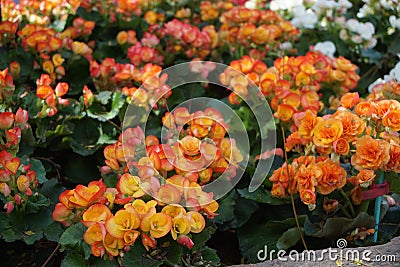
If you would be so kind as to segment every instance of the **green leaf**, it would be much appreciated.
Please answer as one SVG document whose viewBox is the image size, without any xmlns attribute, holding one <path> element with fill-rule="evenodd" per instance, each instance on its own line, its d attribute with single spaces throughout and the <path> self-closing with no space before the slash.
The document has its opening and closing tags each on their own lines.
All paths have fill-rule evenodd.
<svg viewBox="0 0 400 267">
<path fill-rule="evenodd" d="M 91 254 L 92 254 L 90 245 L 88 245 L 85 241 L 81 240 L 83 241 L 80 241 L 79 246 L 81 249 L 84 256 L 85 260 L 88 260 L 89 259 Z"/>
<path fill-rule="evenodd" d="M 85 227 L 82 223 L 78 223 L 76 224 L 75 224 L 66 229 L 64 233 L 61 236 L 59 240 L 59 243 L 63 246 L 75 246 L 82 238 L 85 231 Z"/>
<path fill-rule="evenodd" d="M 221 200 L 219 200 L 218 216 L 215 217 L 214 221 L 220 224 L 230 221 L 235 218 L 234 209 L 236 202 L 238 196 L 235 190 L 233 190 Z"/>
<path fill-rule="evenodd" d="M 114 118 L 118 115 L 120 108 L 124 105 L 125 101 L 120 91 L 115 91 L 113 95 L 112 94 L 111 110 L 107 111 L 104 106 L 98 105 L 92 105 L 87 111 L 87 115 L 92 118 L 96 119 L 103 122 Z"/>
<path fill-rule="evenodd" d="M 216 231 L 216 227 L 214 225 L 210 225 L 210 226 L 205 227 L 202 232 L 196 234 L 192 234 L 192 236 L 191 238 L 194 244 L 193 248 L 191 249 L 196 250 L 200 250 Z"/>
<path fill-rule="evenodd" d="M 75 267 L 80 266 L 78 267 L 88 266 L 86 263 L 85 259 L 80 255 L 76 253 L 70 252 L 72 253 L 68 253 L 68 254 L 63 260 L 61 264 L 61 267 Z"/>
<path fill-rule="evenodd" d="M 112 95 L 112 92 L 110 91 L 102 91 L 100 92 L 96 95 L 95 96 L 96 100 L 102 104 L 102 105 L 106 105 L 109 101 Z"/>
<path fill-rule="evenodd" d="M 355 229 L 359 227 L 363 227 L 370 228 L 374 226 L 374 217 L 369 215 L 364 212 L 360 212 L 356 218 L 352 218 L 338 217 L 328 218 L 325 223 L 323 222 L 312 223 L 307 217 L 307 219 L 304 225 L 306 235 L 309 235 L 315 237 L 325 238 L 331 241 L 334 241 Z"/>
<path fill-rule="evenodd" d="M 119 267 L 119 264 L 114 259 L 113 261 L 105 259 L 100 258 L 96 258 L 91 262 L 90 266 L 93 267 Z M 137 266 L 135 265 L 125 265 L 128 266 Z"/>
<path fill-rule="evenodd" d="M 236 202 L 236 206 L 234 211 L 235 215 L 234 220 L 229 224 L 231 228 L 238 228 L 242 226 L 250 219 L 252 215 L 258 208 L 258 204 L 253 201 L 242 198 L 239 198 Z"/>
<path fill-rule="evenodd" d="M 278 205 L 285 204 L 289 201 L 285 199 L 281 199 L 273 197 L 269 190 L 260 187 L 255 191 L 251 193 L 250 193 L 247 188 L 241 189 L 237 189 L 238 193 L 239 191 L 240 196 L 246 199 L 255 201 L 259 203 L 266 203 L 264 204 Z"/>
<path fill-rule="evenodd" d="M 296 244 L 300 239 L 301 238 L 297 227 L 294 227 L 289 229 L 285 232 L 282 235 L 278 240 L 276 245 L 279 250 L 284 250 L 288 249 Z"/>
<path fill-rule="evenodd" d="M 38 212 L 41 208 L 48 207 L 51 203 L 49 199 L 43 195 L 39 193 L 37 194 L 35 194 L 30 197 L 28 202 L 27 203 L 26 210 L 31 213 L 34 213 Z"/>
<path fill-rule="evenodd" d="M 211 248 L 207 246 L 204 246 L 201 250 L 201 255 L 203 260 L 209 262 L 214 263 L 216 264 L 220 262 L 220 260 L 219 258 L 216 250 Z"/>
<path fill-rule="evenodd" d="M 124 257 L 122 259 L 122 264 L 125 266 L 135 266 L 148 267 L 152 266 L 153 267 L 159 266 L 163 263 L 161 261 L 157 261 L 147 258 L 146 259 L 143 255 L 147 252 L 141 242 L 136 242 L 131 248 L 129 251 L 124 253 Z"/>
<path fill-rule="evenodd" d="M 175 264 L 180 264 L 181 262 L 181 258 L 183 250 L 181 245 L 180 245 L 176 242 L 172 242 L 170 247 L 168 249 L 167 257 L 168 261 L 169 261 Z"/>
<path fill-rule="evenodd" d="M 239 240 L 239 244 L 240 250 L 242 254 L 249 263 L 255 263 L 261 261 L 256 257 L 259 250 L 264 250 L 264 246 L 267 246 L 268 250 L 277 249 L 276 244 L 279 239 L 283 233 L 289 228 L 286 224 L 279 222 L 270 222 L 260 225 L 255 224 L 244 227 L 238 230 L 237 235 Z"/>
<path fill-rule="evenodd" d="M 49 198 L 50 198 L 53 203 L 57 203 L 59 195 L 65 190 L 65 188 L 61 183 L 60 184 L 56 178 L 52 178 L 52 179 L 46 181 L 43 185 L 39 192 Z"/>
<path fill-rule="evenodd" d="M 83 118 L 85 119 L 75 121 L 75 131 L 69 139 L 70 141 L 70 145 L 74 152 L 80 155 L 85 156 L 91 155 L 96 152 L 100 145 L 96 144 L 100 136 L 99 125 L 97 121 L 87 118 Z"/>
<path fill-rule="evenodd" d="M 390 172 L 385 173 L 385 180 L 389 183 L 390 187 L 390 192 L 398 194 L 400 194 L 400 178 L 399 174 L 396 173 L 392 171 Z"/>
<path fill-rule="evenodd" d="M 26 231 L 23 236 L 24 243 L 25 242 L 27 245 L 31 245 L 36 241 L 40 240 L 43 236 L 43 232 L 41 231 L 34 232 L 28 231 Z"/>
<path fill-rule="evenodd" d="M 46 175 L 46 171 L 43 165 L 40 160 L 32 159 L 30 161 L 32 165 L 31 168 L 32 170 L 36 172 L 36 177 L 41 184 L 47 181 Z"/>
<path fill-rule="evenodd" d="M 63 228 L 62 228 L 60 223 L 58 222 L 54 222 L 51 224 L 43 231 L 45 236 L 47 240 L 51 241 L 58 242 L 60 237 L 63 232 Z"/>
</svg>

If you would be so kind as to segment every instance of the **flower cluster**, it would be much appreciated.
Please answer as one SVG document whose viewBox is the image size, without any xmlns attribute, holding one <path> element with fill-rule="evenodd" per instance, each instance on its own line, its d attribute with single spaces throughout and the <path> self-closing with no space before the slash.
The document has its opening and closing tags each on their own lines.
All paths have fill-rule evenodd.
<svg viewBox="0 0 400 267">
<path fill-rule="evenodd" d="M 32 195 L 32 189 L 36 188 L 38 182 L 35 171 L 31 170 L 31 165 L 27 165 L 21 164 L 20 159 L 15 156 L 18 151 L 22 132 L 30 127 L 28 123 L 28 112 L 20 108 L 19 108 L 15 114 L 11 112 L 1 112 L 0 116 L 0 192 L 6 199 L 4 209 L 5 207 L 7 214 L 13 211 L 16 205 L 18 209 L 25 207 L 28 197 Z"/>
<path fill-rule="evenodd" d="M 344 57 L 331 58 L 320 53 L 311 51 L 304 56 L 292 57 L 285 57 L 276 59 L 273 67 L 268 68 L 264 63 L 246 56 L 239 60 L 232 61 L 230 65 L 231 67 L 244 73 L 255 85 L 259 86 L 261 91 L 270 101 L 271 108 L 276 111 L 275 116 L 281 120 L 287 122 L 292 120 L 296 113 L 307 110 L 311 110 L 316 114 L 322 106 L 317 92 L 323 87 L 327 87 L 339 96 L 352 89 L 357 85 L 359 78 L 356 72 L 357 67 Z M 229 67 L 220 78 L 222 84 L 226 85 L 232 88 L 234 92 L 230 95 L 229 99 L 232 104 L 237 104 L 239 100 L 235 93 L 245 97 L 247 93 L 248 79 L 241 75 L 236 71 L 230 71 Z"/>
<path fill-rule="evenodd" d="M 147 106 L 148 103 L 153 107 L 162 99 L 167 99 L 171 94 L 171 89 L 166 83 L 168 76 L 165 74 L 161 74 L 162 69 L 160 66 L 149 63 L 140 68 L 135 67 L 131 64 L 124 64 L 116 63 L 113 58 L 107 58 L 99 65 L 94 59 L 90 63 L 90 73 L 93 79 L 97 91 L 112 91 L 121 90 L 122 94 L 126 95 L 128 104 L 132 101 L 141 106 Z M 84 90 L 84 97 L 88 97 L 92 92 L 86 87 Z M 138 88 L 134 84 L 140 83 L 142 87 Z M 86 107 L 90 101 L 86 99 L 85 103 Z"/>
<path fill-rule="evenodd" d="M 363 0 L 364 4 L 359 10 L 357 14 L 357 18 L 367 18 L 372 15 L 379 15 L 384 23 L 384 25 L 387 25 L 386 32 L 389 35 L 393 35 L 395 32 L 400 30 L 400 19 L 399 14 L 400 10 L 399 6 L 399 2 L 395 0 Z"/>
<path fill-rule="evenodd" d="M 1 71 L 0 72 L 0 103 L 2 102 L 6 102 L 8 98 L 12 96 L 14 92 L 15 88 L 15 86 L 13 80 L 13 76 L 8 72 L 8 68 L 5 69 Z"/>
<path fill-rule="evenodd" d="M 38 117 L 53 116 L 57 113 L 60 106 L 70 106 L 70 100 L 61 98 L 67 93 L 69 89 L 69 85 L 63 82 L 59 82 L 53 90 L 52 86 L 51 88 L 52 80 L 48 74 L 42 74 L 40 78 L 36 82 L 37 88 L 36 92 L 36 96 L 41 99 L 40 104 L 42 107 L 41 111 L 37 115 Z"/>
<path fill-rule="evenodd" d="M 359 44 L 366 48 L 366 49 L 375 47 L 377 43 L 377 39 L 374 35 L 375 33 L 375 29 L 374 25 L 370 22 L 363 23 L 358 21 L 357 19 L 350 19 L 345 22 L 344 27 L 339 34 L 340 38 L 346 42 L 354 43 L 358 45 Z"/>
<path fill-rule="evenodd" d="M 213 25 L 206 26 L 201 29 L 194 25 L 187 23 L 175 19 L 166 23 L 162 29 L 162 35 L 167 37 L 167 45 L 166 52 L 177 53 L 183 53 L 189 58 L 199 57 L 199 58 L 203 59 L 211 53 L 212 49 L 216 48 L 218 44 L 218 36 L 216 31 Z"/>
<path fill-rule="evenodd" d="M 220 42 L 225 43 L 235 49 L 239 49 L 239 47 L 256 47 L 262 50 L 264 49 L 273 51 L 277 51 L 282 43 L 296 39 L 299 33 L 299 32 L 290 22 L 283 19 L 276 13 L 270 10 L 266 10 L 248 9 L 244 7 L 235 7 L 221 14 L 220 20 L 222 24 L 218 32 Z"/>
<path fill-rule="evenodd" d="M 14 40 L 15 39 L 15 35 L 18 29 L 18 22 L 13 23 L 10 21 L 6 20 L 0 23 L 0 47 L 9 42 Z"/>
<path fill-rule="evenodd" d="M 304 204 L 309 205 L 310 210 L 314 208 L 316 203 L 316 192 L 326 196 L 335 190 L 342 188 L 347 182 L 345 169 L 341 166 L 339 162 L 334 162 L 329 158 L 321 156 L 317 157 L 311 156 L 302 156 L 294 159 L 291 165 L 285 164 L 274 172 L 269 180 L 274 183 L 271 192 L 275 197 L 286 197 L 288 192 L 291 194 L 299 193 L 301 199 Z"/>
<path fill-rule="evenodd" d="M 313 156 L 302 157 L 296 158 L 289 167 L 285 166 L 276 171 L 270 179 L 274 184 L 272 193 L 277 196 L 285 196 L 286 189 L 291 193 L 300 192 L 300 197 L 305 204 L 315 204 L 314 190 L 310 187 L 316 185 L 316 191 L 322 194 L 330 194 L 334 189 L 339 189 L 349 182 L 355 186 L 353 192 L 369 186 L 374 179 L 376 170 L 400 172 L 400 163 L 399 159 L 400 145 L 398 138 L 400 127 L 400 104 L 397 100 L 360 101 L 358 93 L 347 93 L 341 99 L 342 106 L 333 114 L 320 117 L 309 110 L 296 115 L 294 131 L 286 140 L 286 151 L 294 151 L 304 155 L 314 154 L 316 162 L 325 166 L 325 162 L 329 162 L 327 169 L 330 174 L 328 178 L 320 180 L 321 171 L 310 163 Z M 348 162 L 357 171 L 356 175 L 346 179 L 347 173 L 339 163 L 341 159 Z M 305 167 L 307 177 L 313 181 L 298 180 Z M 298 183 L 302 185 L 307 184 L 310 188 L 306 187 L 308 193 L 303 195 Z M 289 170 L 289 178 L 286 171 Z"/>
<path fill-rule="evenodd" d="M 118 192 L 116 188 L 107 188 L 103 181 L 91 181 L 88 186 L 79 185 L 74 189 L 64 191 L 59 198 L 60 202 L 56 206 L 53 212 L 53 219 L 66 225 L 76 222 L 81 221 L 87 228 L 82 238 L 91 246 L 92 255 L 99 257 L 105 256 L 112 257 L 120 255 L 123 256 L 123 252 L 128 250 L 135 242 L 140 235 L 145 248 L 148 250 L 157 246 L 157 239 L 161 238 L 170 233 L 173 240 L 191 249 L 194 244 L 190 237 L 190 233 L 194 234 L 199 233 L 204 229 L 206 223 L 202 214 L 194 210 L 188 211 L 183 207 L 177 204 L 161 205 L 154 200 L 145 201 L 139 198 L 130 199 L 122 202 L 115 197 Z M 115 204 L 119 205 L 119 209 L 115 209 Z"/>
<path fill-rule="evenodd" d="M 200 5 L 200 12 L 201 20 L 204 21 L 214 21 L 219 18 L 220 14 L 224 12 L 225 11 L 230 10 L 233 6 L 233 4 L 227 1 L 216 1 L 218 2 L 212 1 L 214 2 L 206 1 L 202 1 Z"/>
<path fill-rule="evenodd" d="M 39 53 L 47 54 L 51 52 L 59 50 L 62 46 L 62 40 L 56 36 L 56 32 L 52 29 L 44 26 L 32 24 L 28 24 L 18 32 L 18 36 L 22 39 L 21 43 L 23 47 L 27 50 L 33 51 L 37 51 Z"/>
<path fill-rule="evenodd" d="M 159 45 L 160 41 L 157 36 L 149 32 L 146 32 L 140 42 L 134 42 L 134 44 L 127 49 L 127 56 L 132 64 L 136 66 L 141 66 L 147 63 L 151 63 L 161 65 L 163 65 L 164 61 L 164 56 L 158 52 L 157 47 Z M 124 34 L 120 37 L 119 42 L 123 44 L 128 42 L 129 34 Z M 131 30 L 130 35 L 130 44 L 136 39 L 132 36 L 136 36 L 134 35 Z"/>
<path fill-rule="evenodd" d="M 80 3 L 80 1 L 76 0 L 47 0 L 38 2 L 34 0 L 23 0 L 16 2 L 19 4 L 15 4 L 15 1 L 6 0 L 4 3 L 5 11 L 2 10 L 2 14 L 4 19 L 13 21 L 20 20 L 26 18 L 29 23 L 40 25 L 48 25 L 52 22 L 58 20 L 66 20 L 68 14 L 74 14 Z M 3 1 L 2 4 L 3 7 Z"/>
<path fill-rule="evenodd" d="M 36 188 L 38 184 L 38 180 L 36 178 L 36 172 L 30 169 L 32 167 L 29 165 L 25 165 L 21 164 L 19 158 L 15 157 L 10 153 L 5 150 L 1 150 L 0 155 L 0 192 L 6 199 L 6 203 L 4 207 L 7 214 L 11 213 L 15 207 L 23 209 L 27 202 L 28 197 L 33 195 L 32 189 Z M 3 116 L 3 112 L 1 115 Z"/>
<path fill-rule="evenodd" d="M 378 79 L 369 86 L 369 90 L 370 94 L 368 95 L 368 99 L 376 100 L 389 99 L 395 99 L 400 100 L 400 61 L 389 73 L 389 74 L 384 76 L 383 79 L 381 78 Z"/>
</svg>

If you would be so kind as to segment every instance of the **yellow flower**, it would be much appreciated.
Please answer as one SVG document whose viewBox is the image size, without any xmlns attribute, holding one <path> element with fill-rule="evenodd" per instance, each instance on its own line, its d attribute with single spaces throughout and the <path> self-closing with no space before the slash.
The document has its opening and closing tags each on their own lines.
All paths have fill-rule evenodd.
<svg viewBox="0 0 400 267">
<path fill-rule="evenodd" d="M 198 212 L 194 211 L 191 211 L 187 213 L 188 222 L 189 220 L 190 224 L 190 231 L 194 233 L 199 233 L 204 229 L 205 225 L 205 220 L 203 216 Z"/>
<path fill-rule="evenodd" d="M 136 229 L 138 228 L 140 224 L 140 220 L 137 214 L 134 209 L 124 209 L 117 211 L 115 215 L 107 220 L 107 221 L 105 225 L 108 232 L 111 235 L 116 238 L 122 239 L 123 238 L 126 231 Z"/>
<path fill-rule="evenodd" d="M 315 127 L 312 132 L 313 136 L 313 141 L 316 146 L 325 147 L 329 146 L 335 141 L 339 139 L 342 134 L 343 130 L 343 127 L 340 121 L 335 119 L 328 119 L 324 121 L 320 121 Z"/>
<path fill-rule="evenodd" d="M 173 239 L 176 240 L 178 235 L 184 235 L 188 234 L 191 230 L 191 225 L 187 217 L 182 215 L 178 215 L 180 216 L 177 216 L 172 219 L 172 223 L 171 234 Z"/>
<path fill-rule="evenodd" d="M 165 214 L 166 213 L 157 213 L 153 214 L 149 214 L 144 217 L 141 223 L 140 227 L 142 231 L 146 232 L 150 232 L 150 235 L 155 238 L 159 238 L 164 236 L 171 230 L 172 226 L 172 220 L 170 216 Z"/>
<path fill-rule="evenodd" d="M 117 184 L 117 189 L 123 194 L 134 197 L 134 198 L 138 198 L 144 195 L 144 191 L 140 188 L 139 183 L 140 183 L 140 179 L 138 176 L 134 176 L 128 173 L 126 173 L 122 175 Z"/>
</svg>

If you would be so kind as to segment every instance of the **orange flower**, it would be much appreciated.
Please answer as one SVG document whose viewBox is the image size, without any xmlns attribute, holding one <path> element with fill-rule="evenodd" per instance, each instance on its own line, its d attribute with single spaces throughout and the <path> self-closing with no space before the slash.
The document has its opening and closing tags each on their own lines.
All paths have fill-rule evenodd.
<svg viewBox="0 0 400 267">
<path fill-rule="evenodd" d="M 125 232 L 131 230 L 139 228 L 140 224 L 140 220 L 134 208 L 128 208 L 126 209 L 122 209 L 117 211 L 115 215 L 109 218 L 106 222 L 105 226 L 109 234 L 116 238 L 122 239 L 124 236 Z"/>
<path fill-rule="evenodd" d="M 173 218 L 180 215 L 186 215 L 186 211 L 181 205 L 177 204 L 171 204 L 164 207 L 163 208 L 161 212 L 162 212 L 168 215 L 172 218 Z"/>
<path fill-rule="evenodd" d="M 79 207 L 86 207 L 93 203 L 97 202 L 104 193 L 106 189 L 106 185 L 103 182 L 101 178 L 99 181 L 93 181 L 89 183 L 87 187 L 82 185 L 77 185 L 68 199 L 71 203 Z"/>
<path fill-rule="evenodd" d="M 362 116 L 371 116 L 375 111 L 375 106 L 370 102 L 361 102 L 357 104 L 354 110 L 357 114 L 357 115 Z"/>
<path fill-rule="evenodd" d="M 161 202 L 160 204 L 166 203 L 167 204 L 179 203 L 181 198 L 181 194 L 177 188 L 177 187 L 171 184 L 165 184 L 161 186 L 158 192 L 156 192 L 155 197 Z"/>
<path fill-rule="evenodd" d="M 204 217 L 198 212 L 194 211 L 190 211 L 187 213 L 187 217 L 190 225 L 190 231 L 194 233 L 200 233 L 204 228 L 206 223 Z M 214 211 L 216 211 L 215 209 Z"/>
<path fill-rule="evenodd" d="M 303 138 L 304 138 L 308 139 L 312 137 L 314 127 L 321 121 L 322 121 L 322 118 L 317 117 L 314 113 L 309 110 L 307 110 L 304 114 L 304 115 L 301 119 L 301 120 L 298 131 L 299 135 Z"/>
<path fill-rule="evenodd" d="M 107 233 L 106 234 L 103 240 L 103 245 L 107 252 L 110 256 L 117 256 L 122 248 L 124 247 L 124 240 L 122 239 L 113 237 L 111 234 Z"/>
<path fill-rule="evenodd" d="M 125 246 L 132 245 L 140 235 L 140 232 L 136 230 L 129 230 L 125 232 L 124 235 L 123 239 L 124 243 Z"/>
<path fill-rule="evenodd" d="M 62 203 L 57 203 L 54 210 L 52 214 L 52 217 L 54 221 L 61 222 L 63 225 L 67 226 L 70 224 L 69 220 L 71 217 L 71 215 L 74 216 L 72 209 L 70 209 L 67 207 Z"/>
<path fill-rule="evenodd" d="M 166 213 L 156 213 L 154 214 L 150 214 L 144 217 L 141 223 L 140 227 L 142 231 L 146 232 L 150 232 L 150 235 L 155 238 L 160 238 L 166 235 L 171 229 L 173 224 L 172 225 L 172 220 L 170 216 L 165 214 Z"/>
<path fill-rule="evenodd" d="M 333 142 L 339 139 L 342 134 L 343 130 L 343 128 L 342 124 L 339 120 L 335 119 L 328 119 L 324 121 L 320 121 L 315 127 L 312 132 L 313 136 L 313 141 L 316 146 L 325 147 L 331 146 Z"/>
<path fill-rule="evenodd" d="M 315 204 L 316 202 L 316 195 L 314 191 L 307 189 L 300 191 L 300 197 L 303 203 L 307 205 Z"/>
<path fill-rule="evenodd" d="M 82 223 L 86 226 L 88 227 L 97 222 L 101 222 L 105 223 L 112 215 L 112 214 L 108 207 L 102 204 L 95 204 L 91 206 L 90 205 L 89 209 L 84 212 L 82 218 Z"/>
<path fill-rule="evenodd" d="M 138 176 L 134 176 L 128 173 L 124 173 L 119 180 L 116 187 L 119 191 L 120 192 L 125 195 L 135 197 L 133 198 L 138 198 L 144 195 L 145 193 L 140 187 L 140 179 Z"/>
<path fill-rule="evenodd" d="M 88 227 L 83 236 L 84 241 L 88 244 L 91 245 L 95 243 L 95 242 L 99 242 L 103 240 L 103 234 L 105 234 L 105 232 L 104 225 L 103 225 L 100 223 L 95 223 Z"/>
<path fill-rule="evenodd" d="M 342 96 L 340 100 L 342 106 L 348 109 L 350 109 L 356 105 L 359 101 L 359 96 L 358 92 L 354 92 L 356 93 L 347 93 Z"/>
<path fill-rule="evenodd" d="M 299 192 L 306 189 L 313 190 L 314 190 L 314 186 L 316 185 L 317 180 L 319 180 L 323 174 L 321 168 L 317 165 L 313 163 L 307 165 L 303 164 L 299 166 L 296 170 L 296 173 L 294 178 L 297 182 L 297 188 Z"/>
<path fill-rule="evenodd" d="M 400 109 L 394 109 L 396 110 L 391 110 L 386 113 L 383 117 L 382 120 L 382 124 L 385 126 L 391 128 L 389 129 L 396 132 L 400 131 Z"/>
<path fill-rule="evenodd" d="M 334 152 L 339 155 L 346 155 L 348 154 L 350 150 L 350 146 L 348 141 L 347 140 L 343 138 L 340 138 L 334 142 L 333 145 Z"/>
<path fill-rule="evenodd" d="M 400 147 L 399 145 L 391 144 L 390 147 L 389 156 L 390 154 L 390 159 L 384 166 L 384 170 L 387 171 L 393 171 L 397 173 L 400 173 Z"/>
<path fill-rule="evenodd" d="M 197 155 L 199 153 L 200 145 L 200 141 L 198 138 L 191 136 L 188 135 L 181 139 L 179 143 L 180 143 L 181 147 L 183 150 L 184 154 L 191 156 Z"/>
<path fill-rule="evenodd" d="M 351 112 L 345 111 L 338 111 L 333 114 L 332 118 L 339 120 L 341 122 L 343 129 L 342 137 L 348 141 L 349 142 L 356 140 L 357 136 L 358 135 L 362 133 L 365 129 L 366 126 L 364 121 L 356 115 Z"/>
<path fill-rule="evenodd" d="M 283 121 L 287 122 L 291 120 L 296 110 L 295 109 L 295 108 L 288 104 L 280 104 L 278 107 L 277 112 L 274 113 L 274 117 L 275 117 Z"/>
<path fill-rule="evenodd" d="M 358 170 L 366 169 L 375 170 L 380 168 L 389 161 L 390 157 L 389 151 L 391 146 L 386 141 L 374 139 L 370 135 L 365 135 L 358 139 L 356 145 L 356 153 L 352 156 L 351 160 L 351 164 Z"/>
<path fill-rule="evenodd" d="M 360 170 L 356 177 L 357 181 L 358 179 L 358 184 L 362 184 L 367 183 L 371 181 L 375 178 L 376 175 L 375 175 L 373 170 Z"/>
<path fill-rule="evenodd" d="M 122 45 L 126 43 L 127 43 L 128 37 L 128 33 L 125 31 L 120 31 L 117 35 L 116 39 L 117 39 L 118 44 Z"/>
<path fill-rule="evenodd" d="M 11 112 L 1 112 L 0 115 L 0 129 L 4 130 L 8 129 L 12 127 L 14 123 L 14 114 Z"/>
<path fill-rule="evenodd" d="M 387 112 L 389 112 L 392 110 L 399 110 L 400 108 L 400 102 L 399 102 L 395 100 L 382 100 L 377 102 L 376 103 L 376 114 L 381 118 L 383 118 Z"/>
<path fill-rule="evenodd" d="M 127 204 L 124 206 L 127 210 L 129 206 L 130 207 L 133 207 L 135 210 L 140 219 L 141 219 L 150 212 L 152 212 L 153 208 L 157 205 L 157 202 L 155 200 L 151 200 L 146 203 L 141 199 L 136 199 L 133 203 Z"/>
<path fill-rule="evenodd" d="M 323 175 L 317 180 L 318 184 L 317 184 L 316 188 L 318 192 L 325 195 L 329 194 L 335 190 L 343 187 L 346 183 L 346 178 L 347 174 L 344 168 L 340 164 L 339 162 L 333 162 L 330 158 L 325 160 L 317 163 L 323 172 Z"/>
<path fill-rule="evenodd" d="M 175 216 L 177 217 L 172 218 L 172 222 L 171 233 L 173 239 L 176 240 L 179 234 L 180 235 L 185 235 L 189 233 L 191 229 L 191 226 L 189 221 L 187 217 L 182 215 Z"/>
</svg>

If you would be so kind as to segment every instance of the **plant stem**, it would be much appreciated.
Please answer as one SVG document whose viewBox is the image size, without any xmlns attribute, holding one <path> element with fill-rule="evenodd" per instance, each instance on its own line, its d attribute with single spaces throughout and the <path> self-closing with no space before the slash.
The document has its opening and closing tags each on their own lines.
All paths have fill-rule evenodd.
<svg viewBox="0 0 400 267">
<path fill-rule="evenodd" d="M 56 247 L 47 259 L 43 264 L 42 267 L 44 267 L 48 264 L 50 260 L 58 250 L 60 248 L 60 244 L 58 243 Z"/>
<path fill-rule="evenodd" d="M 291 199 L 292 208 L 294 215 L 296 223 L 297 228 L 301 239 L 305 250 L 307 250 L 307 246 L 302 232 L 298 218 L 298 217 L 294 201 L 293 193 L 290 189 L 291 183 L 291 177 L 290 177 L 287 153 L 285 148 L 286 146 L 285 134 L 283 126 L 281 126 L 283 140 L 284 146 L 285 163 L 286 165 L 288 178 L 289 190 L 290 195 Z"/>
<path fill-rule="evenodd" d="M 349 206 L 351 215 L 351 217 L 355 217 L 355 211 L 350 199 L 349 199 L 348 195 L 344 192 L 342 188 L 340 188 L 339 191 L 343 197 L 344 197 L 346 201 L 346 205 L 345 207 Z"/>
<path fill-rule="evenodd" d="M 364 212 L 366 213 L 368 211 L 370 200 L 363 200 L 360 206 L 360 212 Z"/>
</svg>

